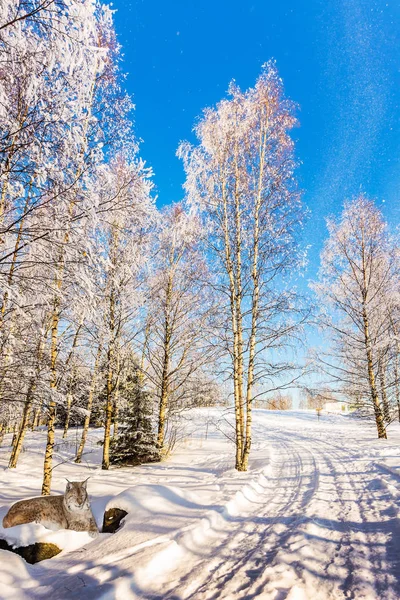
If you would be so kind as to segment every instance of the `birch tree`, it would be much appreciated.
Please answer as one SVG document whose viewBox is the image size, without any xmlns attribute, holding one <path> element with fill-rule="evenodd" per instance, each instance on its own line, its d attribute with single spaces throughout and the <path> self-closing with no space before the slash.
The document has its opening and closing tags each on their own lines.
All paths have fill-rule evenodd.
<svg viewBox="0 0 400 600">
<path fill-rule="evenodd" d="M 214 358 L 215 353 L 210 334 L 215 305 L 207 287 L 208 270 L 200 248 L 200 241 L 202 233 L 198 217 L 186 211 L 182 203 L 176 203 L 160 212 L 160 227 L 156 232 L 153 248 L 154 257 L 149 287 L 149 297 L 146 307 L 148 315 L 148 325 L 143 346 L 143 350 L 146 361 L 144 369 L 145 376 L 158 404 L 158 447 L 165 453 L 165 442 L 167 426 L 174 411 L 187 405 L 194 379 Z"/>
<path fill-rule="evenodd" d="M 47 495 L 50 491 L 57 404 L 72 404 L 71 393 L 76 350 L 67 346 L 69 337 L 63 334 L 78 325 L 71 317 L 70 307 L 77 289 L 86 287 L 81 267 L 89 261 L 87 242 L 90 223 L 113 208 L 113 198 L 102 198 L 89 192 L 97 167 L 111 156 L 116 145 L 121 149 L 131 132 L 129 116 L 132 104 L 122 89 L 119 65 L 119 46 L 115 38 L 111 10 L 97 1 L 83 0 L 60 2 L 44 2 L 4 0 L 1 4 L 0 43 L 1 76 L 0 81 L 0 234 L 3 245 L 0 261 L 1 293 L 0 335 L 1 339 L 0 376 L 1 390 L 10 390 L 10 401 L 23 403 L 21 431 L 25 431 L 29 421 L 31 389 L 40 396 L 49 421 L 42 492 Z M 32 334 L 31 356 L 41 357 L 41 365 L 32 365 L 31 371 L 23 367 L 24 346 L 29 330 Z M 22 376 L 25 384 L 15 396 L 10 381 Z M 86 323 L 80 325 L 86 331 Z"/>
<path fill-rule="evenodd" d="M 396 257 L 396 245 L 390 235 L 381 212 L 372 201 L 363 195 L 350 202 L 346 202 L 340 218 L 331 218 L 327 221 L 329 236 L 321 256 L 321 265 L 318 282 L 314 288 L 327 309 L 321 316 L 321 324 L 331 333 L 332 345 L 331 357 L 322 358 L 323 367 L 343 389 L 347 389 L 365 405 L 370 406 L 373 412 L 379 438 L 387 438 L 386 424 L 390 419 L 389 394 L 395 389 L 396 381 L 389 380 L 389 348 L 394 346 L 393 327 L 387 307 L 392 305 L 398 289 L 399 275 Z"/>
<path fill-rule="evenodd" d="M 304 215 L 295 179 L 294 145 L 289 133 L 296 123 L 294 105 L 284 97 L 283 84 L 272 61 L 266 65 L 254 88 L 243 93 L 234 82 L 229 88 L 230 98 L 220 102 L 215 109 L 207 109 L 195 129 L 198 139 L 198 145 L 181 144 L 179 155 L 183 158 L 187 177 L 185 187 L 189 203 L 198 209 L 208 230 L 208 248 L 220 291 L 225 299 L 222 309 L 225 319 L 221 325 L 225 351 L 231 363 L 236 429 L 236 469 L 247 470 L 251 444 L 252 405 L 255 394 L 255 384 L 270 383 L 274 387 L 280 385 L 290 366 L 287 361 L 273 362 L 271 350 L 276 349 L 275 355 L 297 331 L 302 315 L 296 304 L 297 296 L 294 286 L 286 286 L 282 277 L 299 269 L 302 259 L 296 240 Z"/>
</svg>

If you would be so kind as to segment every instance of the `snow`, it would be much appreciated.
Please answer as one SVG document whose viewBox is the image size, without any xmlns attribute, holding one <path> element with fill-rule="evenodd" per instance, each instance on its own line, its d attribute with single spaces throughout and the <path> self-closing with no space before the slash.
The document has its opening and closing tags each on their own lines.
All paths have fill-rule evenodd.
<svg viewBox="0 0 400 600">
<path fill-rule="evenodd" d="M 69 530 L 61 530 L 53 531 L 40 524 L 34 523 L 30 523 L 9 528 L 3 528 L 1 524 L 4 516 L 8 510 L 9 506 L 5 506 L 0 509 L 0 538 L 5 540 L 14 547 L 25 546 L 39 542 L 55 544 L 59 548 L 65 551 L 70 551 L 75 550 L 88 543 L 94 539 L 86 532 L 77 532 Z"/>
<path fill-rule="evenodd" d="M 66 478 L 80 481 L 91 475 L 88 486 L 94 513 L 100 527 L 105 507 L 118 507 L 128 512 L 117 534 L 101 534 L 95 539 L 89 538 L 75 551 L 67 542 L 68 534 L 83 535 L 72 532 L 47 532 L 48 536 L 59 535 L 64 551 L 54 558 L 35 565 L 28 565 L 18 556 L 2 550 L 0 564 L 1 598 L 24 600 L 28 598 L 126 600 L 143 598 L 185 600 L 237 599 L 286 600 L 324 600 L 352 598 L 370 600 L 394 600 L 400 598 L 400 524 L 399 520 L 400 476 L 391 465 L 400 465 L 400 426 L 391 424 L 388 441 L 375 439 L 374 425 L 341 415 L 323 415 L 319 421 L 313 411 L 278 412 L 258 410 L 254 412 L 254 443 L 249 473 L 237 473 L 233 467 L 233 447 L 221 432 L 221 409 L 198 409 L 189 414 L 183 441 L 172 457 L 162 463 L 101 471 L 101 449 L 95 444 L 101 437 L 101 430 L 90 431 L 90 450 L 81 466 L 73 463 L 73 434 L 65 448 L 59 446 L 60 462 L 54 473 L 53 492 L 62 493 Z M 7 448 L 0 449 L 0 514 L 14 501 L 40 493 L 42 463 L 37 459 L 46 435 L 29 435 L 17 471 L 7 470 Z"/>
</svg>

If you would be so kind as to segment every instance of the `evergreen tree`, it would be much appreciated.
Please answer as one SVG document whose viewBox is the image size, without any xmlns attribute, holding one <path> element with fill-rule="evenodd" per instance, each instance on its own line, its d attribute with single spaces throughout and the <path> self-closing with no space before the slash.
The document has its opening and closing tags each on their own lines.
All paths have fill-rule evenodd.
<svg viewBox="0 0 400 600">
<path fill-rule="evenodd" d="M 158 462 L 161 458 L 160 452 L 156 442 L 152 421 L 152 404 L 150 394 L 144 389 L 139 370 L 136 366 L 126 378 L 120 389 L 121 400 L 125 399 L 126 405 L 118 434 L 112 440 L 110 446 L 110 463 L 117 464 L 136 465 L 148 462 Z"/>
</svg>

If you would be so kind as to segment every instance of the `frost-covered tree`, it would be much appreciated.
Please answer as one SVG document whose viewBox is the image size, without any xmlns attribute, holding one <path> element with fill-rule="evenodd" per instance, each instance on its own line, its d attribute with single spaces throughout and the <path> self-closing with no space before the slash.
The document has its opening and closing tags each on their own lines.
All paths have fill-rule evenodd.
<svg viewBox="0 0 400 600">
<path fill-rule="evenodd" d="M 109 469 L 109 450 L 112 420 L 117 404 L 121 349 L 130 337 L 134 337 L 139 325 L 135 324 L 139 310 L 143 302 L 143 274 L 146 268 L 146 258 L 149 241 L 148 237 L 155 215 L 154 207 L 150 195 L 152 185 L 149 180 L 150 172 L 141 160 L 120 154 L 101 170 L 96 185 L 99 195 L 98 204 L 105 207 L 108 201 L 112 206 L 100 216 L 98 225 L 94 233 L 94 240 L 100 270 L 99 275 L 99 292 L 103 298 L 102 305 L 104 318 L 102 343 L 106 357 L 105 380 L 105 429 L 103 451 L 103 469 Z"/>
<path fill-rule="evenodd" d="M 84 179 L 90 174 L 86 171 L 93 167 L 102 155 L 102 147 L 105 142 L 115 141 L 115 132 L 120 130 L 126 132 L 126 111 L 131 107 L 129 102 L 121 109 L 119 84 L 116 84 L 118 49 L 114 44 L 114 35 L 110 11 L 92 3 L 87 7 L 93 11 L 88 16 L 93 24 L 92 28 L 83 22 L 84 32 L 92 34 L 84 40 L 95 48 L 95 52 L 88 50 L 85 72 L 80 74 L 81 79 L 77 97 L 77 104 L 80 110 L 80 122 L 78 144 L 75 148 L 67 146 L 67 157 L 63 156 L 64 163 L 67 158 L 67 169 L 59 169 L 58 174 L 63 174 L 63 187 L 65 177 L 70 184 L 68 191 L 64 190 L 61 198 L 64 202 L 60 210 L 63 227 L 58 230 L 59 248 L 55 247 L 54 268 L 50 358 L 51 372 L 50 385 L 53 396 L 49 404 L 48 435 L 45 457 L 42 493 L 49 493 L 51 478 L 51 465 L 54 442 L 54 424 L 58 390 L 57 369 L 57 350 L 62 304 L 68 282 L 66 275 L 66 266 L 76 264 L 80 260 L 75 256 L 85 254 L 86 246 L 85 226 L 81 226 L 87 214 L 92 216 L 97 207 L 93 203 L 94 195 L 85 193 L 86 187 L 91 185 Z M 104 207 L 100 205 L 97 210 L 104 211 Z M 102 118 L 97 117 L 97 111 Z"/>
<path fill-rule="evenodd" d="M 356 401 L 356 405 L 370 408 L 374 416 L 379 438 L 387 438 L 386 423 L 390 421 L 391 397 L 398 384 L 396 338 L 394 334 L 398 321 L 395 307 L 397 302 L 399 285 L 398 246 L 390 235 L 381 212 L 372 201 L 363 195 L 350 202 L 346 202 L 341 217 L 327 219 L 329 236 L 321 256 L 321 265 L 318 283 L 313 286 L 325 308 L 320 317 L 322 327 L 331 335 L 331 351 L 329 356 L 321 357 L 320 364 L 338 385 L 340 390 Z"/>
<path fill-rule="evenodd" d="M 143 347 L 145 376 L 158 402 L 158 444 L 161 450 L 165 450 L 165 437 L 168 420 L 174 411 L 182 409 L 190 403 L 192 382 L 205 366 L 213 360 L 215 352 L 211 342 L 212 321 L 215 305 L 207 286 L 209 275 L 205 260 L 200 250 L 201 229 L 198 216 L 186 211 L 182 203 L 176 203 L 161 211 L 159 227 L 154 238 L 152 272 L 148 282 L 147 325 Z"/>
<path fill-rule="evenodd" d="M 51 9 L 56 0 L 2 0 L 0 3 L 0 11 L 1 17 L 0 28 L 0 32 L 14 26 L 18 23 L 28 20 L 35 23 L 39 26 L 46 27 L 49 23 L 51 26 Z"/>
<path fill-rule="evenodd" d="M 234 82 L 229 88 L 230 98 L 220 102 L 215 109 L 207 109 L 195 129 L 198 139 L 198 145 L 181 144 L 179 155 L 183 157 L 187 177 L 185 187 L 189 203 L 198 210 L 207 231 L 207 251 L 216 279 L 215 289 L 222 295 L 220 333 L 220 341 L 230 365 L 234 397 L 236 432 L 236 469 L 247 470 L 251 441 L 252 404 L 255 396 L 255 384 L 260 388 L 281 386 L 292 367 L 286 359 L 275 362 L 271 354 L 278 358 L 280 351 L 296 333 L 302 316 L 294 286 L 285 284 L 284 276 L 297 271 L 302 261 L 296 239 L 304 214 L 295 179 L 294 145 L 289 133 L 296 123 L 293 104 L 285 98 L 282 82 L 273 63 L 267 63 L 254 88 L 242 92 Z"/>
<path fill-rule="evenodd" d="M 3 0 L 1 4 L 0 44 L 0 237 L 2 244 L 0 259 L 0 401 L 17 403 L 14 412 L 19 431 L 10 466 L 15 466 L 27 427 L 42 414 L 47 420 L 48 432 L 44 468 L 43 494 L 50 492 L 57 406 L 65 409 L 67 433 L 70 414 L 78 399 L 74 391 L 86 370 L 88 383 L 83 393 L 91 397 L 97 371 L 99 338 L 91 334 L 90 324 L 96 323 L 95 332 L 99 332 L 99 321 L 94 314 L 102 305 L 93 301 L 94 282 L 90 275 L 96 270 L 91 241 L 100 219 L 115 209 L 119 195 L 101 196 L 96 188 L 103 164 L 109 164 L 115 151 L 131 153 L 132 162 L 136 160 L 129 115 L 132 105 L 121 86 L 122 81 L 119 64 L 120 49 L 115 37 L 111 10 L 97 0 L 68 0 L 61 2 L 46 2 Z"/>
</svg>

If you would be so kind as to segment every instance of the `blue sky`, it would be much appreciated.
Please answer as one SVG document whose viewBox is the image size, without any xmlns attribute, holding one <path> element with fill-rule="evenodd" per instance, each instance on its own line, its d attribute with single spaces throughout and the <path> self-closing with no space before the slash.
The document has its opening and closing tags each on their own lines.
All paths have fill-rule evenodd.
<svg viewBox="0 0 400 600">
<path fill-rule="evenodd" d="M 192 127 L 204 107 L 216 104 L 225 94 L 230 80 L 234 78 L 242 88 L 253 86 L 264 62 L 275 57 L 288 96 L 299 104 L 300 127 L 294 131 L 298 158 L 301 162 L 298 175 L 311 216 L 304 233 L 304 242 L 311 244 L 307 277 L 314 277 L 323 240 L 326 235 L 325 216 L 340 211 L 343 200 L 362 190 L 382 204 L 386 216 L 394 226 L 400 222 L 400 7 L 399 1 L 349 0 L 323 0 L 237 1 L 203 0 L 199 2 L 177 1 L 139 1 L 114 0 L 116 30 L 124 53 L 124 70 L 128 73 L 126 85 L 136 104 L 136 133 L 143 141 L 141 154 L 154 169 L 159 205 L 182 199 L 183 168 L 175 153 L 180 139 L 193 140 Z"/>
</svg>

